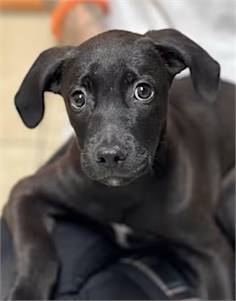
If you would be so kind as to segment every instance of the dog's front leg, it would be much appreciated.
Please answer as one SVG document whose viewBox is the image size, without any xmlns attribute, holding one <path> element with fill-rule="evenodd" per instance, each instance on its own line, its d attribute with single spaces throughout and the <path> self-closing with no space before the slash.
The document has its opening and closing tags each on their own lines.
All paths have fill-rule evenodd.
<svg viewBox="0 0 236 301">
<path fill-rule="evenodd" d="M 16 186 L 11 195 L 9 201 L 4 209 L 3 216 L 6 220 L 12 234 L 17 264 L 17 277 L 14 285 L 8 297 L 9 300 L 47 300 L 49 297 L 57 276 L 58 265 L 56 252 L 51 238 L 46 225 L 46 221 L 48 212 L 48 205 L 46 205 L 44 197 L 35 191 L 32 184 L 32 183 L 26 181 Z"/>
</svg>

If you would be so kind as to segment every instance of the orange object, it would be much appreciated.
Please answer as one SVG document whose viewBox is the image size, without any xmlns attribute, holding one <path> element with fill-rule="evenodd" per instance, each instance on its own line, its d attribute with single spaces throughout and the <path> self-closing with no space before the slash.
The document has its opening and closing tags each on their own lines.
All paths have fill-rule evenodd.
<svg viewBox="0 0 236 301">
<path fill-rule="evenodd" d="M 62 23 L 65 17 L 73 7 L 81 3 L 90 3 L 98 5 L 103 9 L 105 13 L 108 11 L 108 0 L 64 0 L 59 3 L 53 12 L 52 17 L 52 31 L 55 36 L 59 41 L 60 38 L 62 33 L 61 31 Z"/>
<path fill-rule="evenodd" d="M 43 0 L 4 0 L 0 0 L 0 9 L 3 10 L 44 10 L 45 8 L 45 4 Z"/>
</svg>

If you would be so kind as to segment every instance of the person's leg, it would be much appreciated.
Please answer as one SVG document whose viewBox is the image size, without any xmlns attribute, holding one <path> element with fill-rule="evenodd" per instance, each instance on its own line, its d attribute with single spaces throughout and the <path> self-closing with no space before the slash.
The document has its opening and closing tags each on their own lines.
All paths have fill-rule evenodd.
<svg viewBox="0 0 236 301">
<path fill-rule="evenodd" d="M 60 272 L 55 290 L 53 299 L 58 300 L 80 299 L 87 300 L 99 299 L 108 300 L 120 299 L 121 300 L 138 300 L 142 299 L 151 300 L 158 300 L 187 299 L 193 297 L 186 282 L 180 272 L 173 266 L 168 257 L 153 249 L 126 251 L 122 250 L 113 243 L 102 231 L 98 231 L 97 227 L 87 223 L 80 225 L 71 220 L 60 220 L 57 224 L 54 234 L 54 238 L 60 262 Z M 15 279 L 15 263 L 12 243 L 10 234 L 4 221 L 1 221 L 1 286 L 1 300 L 6 299 Z"/>
</svg>

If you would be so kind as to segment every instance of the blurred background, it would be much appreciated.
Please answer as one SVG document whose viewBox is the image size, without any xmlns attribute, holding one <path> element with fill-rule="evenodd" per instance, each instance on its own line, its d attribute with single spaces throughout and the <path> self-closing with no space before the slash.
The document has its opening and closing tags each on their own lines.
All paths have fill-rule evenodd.
<svg viewBox="0 0 236 301">
<path fill-rule="evenodd" d="M 71 132 L 66 116 L 62 99 L 58 96 L 47 93 L 46 98 L 46 112 L 42 123 L 35 129 L 31 130 L 26 128 L 21 121 L 14 107 L 14 96 L 26 73 L 40 52 L 52 46 L 68 44 L 77 45 L 92 36 L 104 30 L 115 28 L 124 29 L 143 33 L 148 30 L 172 27 L 181 31 L 197 42 L 219 61 L 222 67 L 222 78 L 235 83 L 236 61 L 236 1 L 230 0 L 110 0 L 0 0 L 0 130 L 0 210 L 7 200 L 11 188 L 18 180 L 27 175 L 34 173 L 41 164 L 47 160 L 50 156 L 68 136 Z"/>
<path fill-rule="evenodd" d="M 7 200 L 10 189 L 20 178 L 31 174 L 49 157 L 62 141 L 62 134 L 66 116 L 63 109 L 63 103 L 59 97 L 48 95 L 48 101 L 51 104 L 47 106 L 44 122 L 39 125 L 35 130 L 30 130 L 25 127 L 21 121 L 14 107 L 14 96 L 22 80 L 32 63 L 41 51 L 54 45 L 55 41 L 51 33 L 50 20 L 50 14 L 48 10 L 43 10 L 37 5 L 31 7 L 26 4 L 19 7 L 20 1 L 16 1 L 12 5 L 1 7 L 0 26 L 0 122 L 0 209 Z M 37 1 L 30 1 L 35 4 Z"/>
</svg>

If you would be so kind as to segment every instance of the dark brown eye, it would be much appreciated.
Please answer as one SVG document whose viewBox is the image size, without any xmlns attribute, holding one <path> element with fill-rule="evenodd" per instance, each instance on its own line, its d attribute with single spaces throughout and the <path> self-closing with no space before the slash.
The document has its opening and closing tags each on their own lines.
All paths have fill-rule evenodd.
<svg viewBox="0 0 236 301">
<path fill-rule="evenodd" d="M 147 83 L 138 83 L 135 89 L 134 96 L 136 100 L 142 101 L 146 101 L 151 100 L 154 95 L 154 89 Z"/>
<path fill-rule="evenodd" d="M 86 102 L 86 97 L 87 99 L 86 93 L 82 90 L 77 90 L 73 92 L 70 98 L 72 110 L 73 108 L 75 111 L 79 111 L 85 106 Z"/>
</svg>

